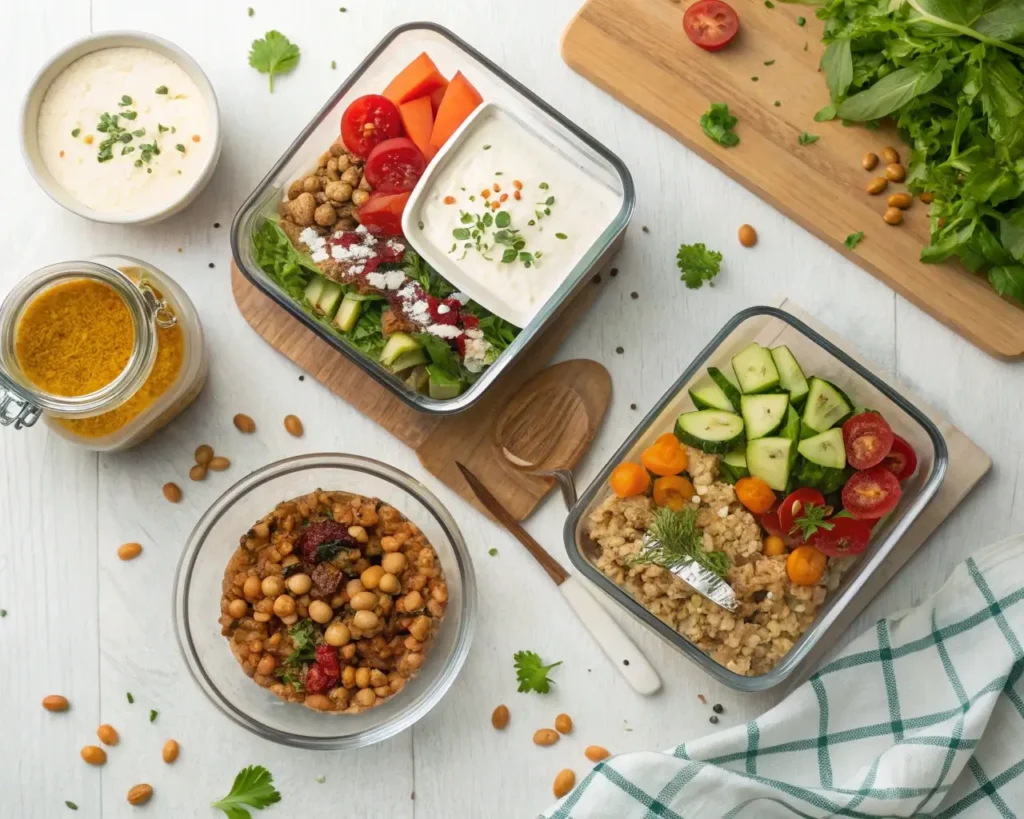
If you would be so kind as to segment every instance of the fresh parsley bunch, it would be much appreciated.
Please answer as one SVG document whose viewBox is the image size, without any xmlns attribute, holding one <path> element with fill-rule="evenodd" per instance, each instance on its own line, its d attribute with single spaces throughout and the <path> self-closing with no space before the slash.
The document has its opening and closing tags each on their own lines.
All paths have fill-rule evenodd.
<svg viewBox="0 0 1024 819">
<path fill-rule="evenodd" d="M 531 651 L 519 651 L 513 656 L 519 684 L 517 691 L 522 692 L 533 691 L 544 694 L 548 693 L 554 681 L 548 678 L 548 672 L 562 663 L 560 661 L 548 665 L 544 665 L 539 655 Z"/>
<path fill-rule="evenodd" d="M 288 73 L 293 70 L 299 61 L 300 53 L 298 46 L 293 43 L 283 34 L 275 30 L 266 32 L 264 38 L 253 41 L 249 55 L 249 64 L 258 71 L 268 75 L 270 92 L 273 93 L 274 74 Z"/>
<path fill-rule="evenodd" d="M 211 806 L 223 811 L 229 819 L 251 819 L 251 813 L 243 805 L 259 810 L 280 801 L 282 795 L 273 787 L 273 777 L 267 769 L 261 766 L 249 766 L 238 773 L 234 781 L 230 792 L 224 797 L 211 803 Z"/>
<path fill-rule="evenodd" d="M 677 265 L 681 273 L 681 279 L 689 289 L 698 289 L 706 282 L 710 282 L 717 276 L 720 271 L 722 256 L 720 252 L 707 249 L 703 242 L 692 245 L 681 245 L 677 253 Z"/>
</svg>

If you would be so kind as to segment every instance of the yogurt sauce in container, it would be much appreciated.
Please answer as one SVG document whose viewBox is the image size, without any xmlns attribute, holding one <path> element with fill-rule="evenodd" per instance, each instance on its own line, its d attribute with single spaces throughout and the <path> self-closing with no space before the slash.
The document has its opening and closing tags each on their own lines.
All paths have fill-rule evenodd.
<svg viewBox="0 0 1024 819">
<path fill-rule="evenodd" d="M 519 327 L 525 327 L 560 286 L 615 218 L 621 207 L 621 197 L 521 120 L 497 105 L 485 104 L 472 116 L 431 165 L 417 187 L 403 217 L 403 231 L 412 246 L 454 286 L 491 312 Z"/>
</svg>

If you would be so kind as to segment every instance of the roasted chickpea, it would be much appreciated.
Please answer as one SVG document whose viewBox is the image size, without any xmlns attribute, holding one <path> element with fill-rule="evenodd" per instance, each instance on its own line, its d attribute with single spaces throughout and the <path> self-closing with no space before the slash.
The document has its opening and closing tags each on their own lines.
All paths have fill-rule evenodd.
<svg viewBox="0 0 1024 819">
<path fill-rule="evenodd" d="M 359 183 L 362 177 L 362 173 L 359 168 L 354 166 L 348 168 L 342 172 L 341 181 L 346 183 L 355 188 Z"/>
<path fill-rule="evenodd" d="M 339 647 L 346 645 L 351 639 L 350 631 L 347 625 L 342 622 L 334 622 L 326 628 L 324 639 L 330 646 Z"/>
<path fill-rule="evenodd" d="M 424 615 L 420 615 L 413 620 L 409 627 L 410 634 L 417 640 L 421 642 L 425 641 L 429 634 L 431 625 L 431 619 Z"/>
<path fill-rule="evenodd" d="M 360 579 L 363 585 L 367 589 L 372 590 L 377 588 L 381 578 L 386 571 L 379 565 L 373 565 L 362 572 Z"/>
<path fill-rule="evenodd" d="M 333 616 L 333 610 L 329 604 L 320 600 L 310 602 L 308 609 L 309 617 L 317 623 L 324 624 L 329 623 Z"/>
<path fill-rule="evenodd" d="M 262 592 L 265 597 L 276 597 L 284 592 L 284 580 L 280 576 L 272 575 L 263 579 L 261 586 Z"/>
<path fill-rule="evenodd" d="M 286 594 L 282 594 L 275 599 L 273 607 L 274 614 L 282 618 L 295 614 L 296 606 L 294 598 Z"/>
<path fill-rule="evenodd" d="M 401 574 L 407 567 L 408 561 L 405 555 L 399 552 L 385 554 L 380 565 L 384 572 L 396 575 Z"/>
<path fill-rule="evenodd" d="M 355 698 L 356 703 L 363 707 L 368 708 L 373 706 L 377 699 L 375 692 L 369 688 L 365 688 L 357 691 Z"/>
<path fill-rule="evenodd" d="M 356 669 L 355 676 L 355 683 L 358 688 L 366 688 L 370 686 L 370 669 L 367 667 L 360 667 Z"/>
<path fill-rule="evenodd" d="M 393 595 L 398 593 L 400 591 L 401 587 L 399 580 L 394 574 L 387 573 L 382 576 L 378 585 L 379 590 L 384 593 Z"/>
<path fill-rule="evenodd" d="M 312 582 L 310 576 L 304 573 L 299 573 L 293 575 L 287 579 L 286 583 L 287 587 L 292 593 L 300 595 L 308 593 L 312 586 Z"/>
<path fill-rule="evenodd" d="M 310 227 L 314 222 L 314 216 L 317 205 L 316 199 L 312 192 L 303 192 L 294 200 L 289 203 L 288 208 L 294 222 L 303 227 Z"/>
<path fill-rule="evenodd" d="M 354 615 L 352 621 L 353 625 L 362 631 L 369 631 L 375 628 L 379 625 L 379 618 L 373 611 L 367 610 L 358 610 Z"/>
<path fill-rule="evenodd" d="M 353 596 L 350 601 L 350 605 L 356 612 L 372 610 L 377 605 L 378 599 L 377 595 L 370 591 L 362 591 Z"/>
<path fill-rule="evenodd" d="M 358 207 L 362 206 L 369 198 L 369 193 L 363 190 L 354 190 L 351 196 L 352 204 Z"/>
<path fill-rule="evenodd" d="M 334 225 L 338 219 L 338 215 L 333 205 L 328 202 L 325 202 L 318 205 L 314 213 L 314 218 L 317 224 L 323 227 L 329 227 Z"/>
<path fill-rule="evenodd" d="M 361 543 L 367 543 L 369 539 L 365 527 L 358 525 L 353 525 L 348 528 L 348 534 L 358 542 Z"/>
<path fill-rule="evenodd" d="M 243 585 L 243 593 L 247 599 L 256 600 L 263 598 L 261 579 L 253 574 L 252 576 L 247 577 Z"/>
<path fill-rule="evenodd" d="M 228 605 L 227 612 L 232 618 L 239 619 L 244 616 L 248 610 L 248 606 L 245 600 L 239 598 L 231 601 Z"/>
<path fill-rule="evenodd" d="M 357 594 L 366 590 L 360 579 L 352 579 L 347 582 L 345 590 L 350 599 Z"/>
<path fill-rule="evenodd" d="M 424 603 L 422 595 L 417 591 L 410 591 L 403 599 L 405 610 L 411 613 L 419 610 L 423 607 Z"/>
<path fill-rule="evenodd" d="M 270 654 L 265 654 L 260 660 L 257 666 L 257 673 L 266 676 L 273 674 L 277 666 L 276 658 Z"/>
<path fill-rule="evenodd" d="M 383 536 L 380 542 L 381 547 L 385 553 L 391 553 L 396 552 L 400 549 L 401 545 L 400 541 L 395 536 Z"/>
</svg>

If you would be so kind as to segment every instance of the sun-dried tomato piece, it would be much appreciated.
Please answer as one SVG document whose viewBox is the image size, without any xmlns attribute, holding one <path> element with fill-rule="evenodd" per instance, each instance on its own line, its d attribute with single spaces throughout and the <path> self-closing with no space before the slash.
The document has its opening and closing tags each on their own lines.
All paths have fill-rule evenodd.
<svg viewBox="0 0 1024 819">
<path fill-rule="evenodd" d="M 356 542 L 348 533 L 347 528 L 333 521 L 318 521 L 310 524 L 304 531 L 298 541 L 297 545 L 304 562 L 311 565 L 321 562 L 317 555 L 318 548 L 323 544 L 333 541 L 341 541 L 348 548 L 356 547 Z"/>
<path fill-rule="evenodd" d="M 465 329 L 475 329 L 479 328 L 480 321 L 478 317 L 468 313 L 460 312 L 460 316 L 462 325 Z"/>
<path fill-rule="evenodd" d="M 311 573 L 311 579 L 315 590 L 323 597 L 328 597 L 334 594 L 342 581 L 343 574 L 340 570 L 330 563 L 326 562 L 320 562 Z"/>
<path fill-rule="evenodd" d="M 340 677 L 340 669 L 337 649 L 329 645 L 321 644 L 316 647 L 316 665 L 322 668 L 329 676 Z"/>
<path fill-rule="evenodd" d="M 314 665 L 309 668 L 306 676 L 305 685 L 305 689 L 307 693 L 316 694 L 321 694 L 325 693 L 337 684 L 338 678 L 332 677 L 319 665 Z"/>
</svg>

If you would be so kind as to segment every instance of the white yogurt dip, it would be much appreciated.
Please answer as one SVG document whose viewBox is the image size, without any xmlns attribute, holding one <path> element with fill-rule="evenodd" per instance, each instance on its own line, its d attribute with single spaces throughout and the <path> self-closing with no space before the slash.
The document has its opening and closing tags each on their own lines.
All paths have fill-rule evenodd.
<svg viewBox="0 0 1024 819">
<path fill-rule="evenodd" d="M 178 64 L 153 50 L 137 47 L 116 47 L 96 51 L 78 59 L 57 76 L 43 98 L 37 122 L 39 148 L 47 170 L 65 191 L 90 209 L 109 214 L 150 213 L 181 199 L 205 168 L 214 144 L 209 109 L 196 84 Z"/>
<path fill-rule="evenodd" d="M 524 328 L 553 294 L 613 220 L 621 206 L 621 197 L 501 108 L 489 106 L 472 121 L 450 155 L 441 160 L 404 222 L 408 240 L 422 255 L 435 262 L 443 276 L 480 305 L 517 326 Z"/>
</svg>

